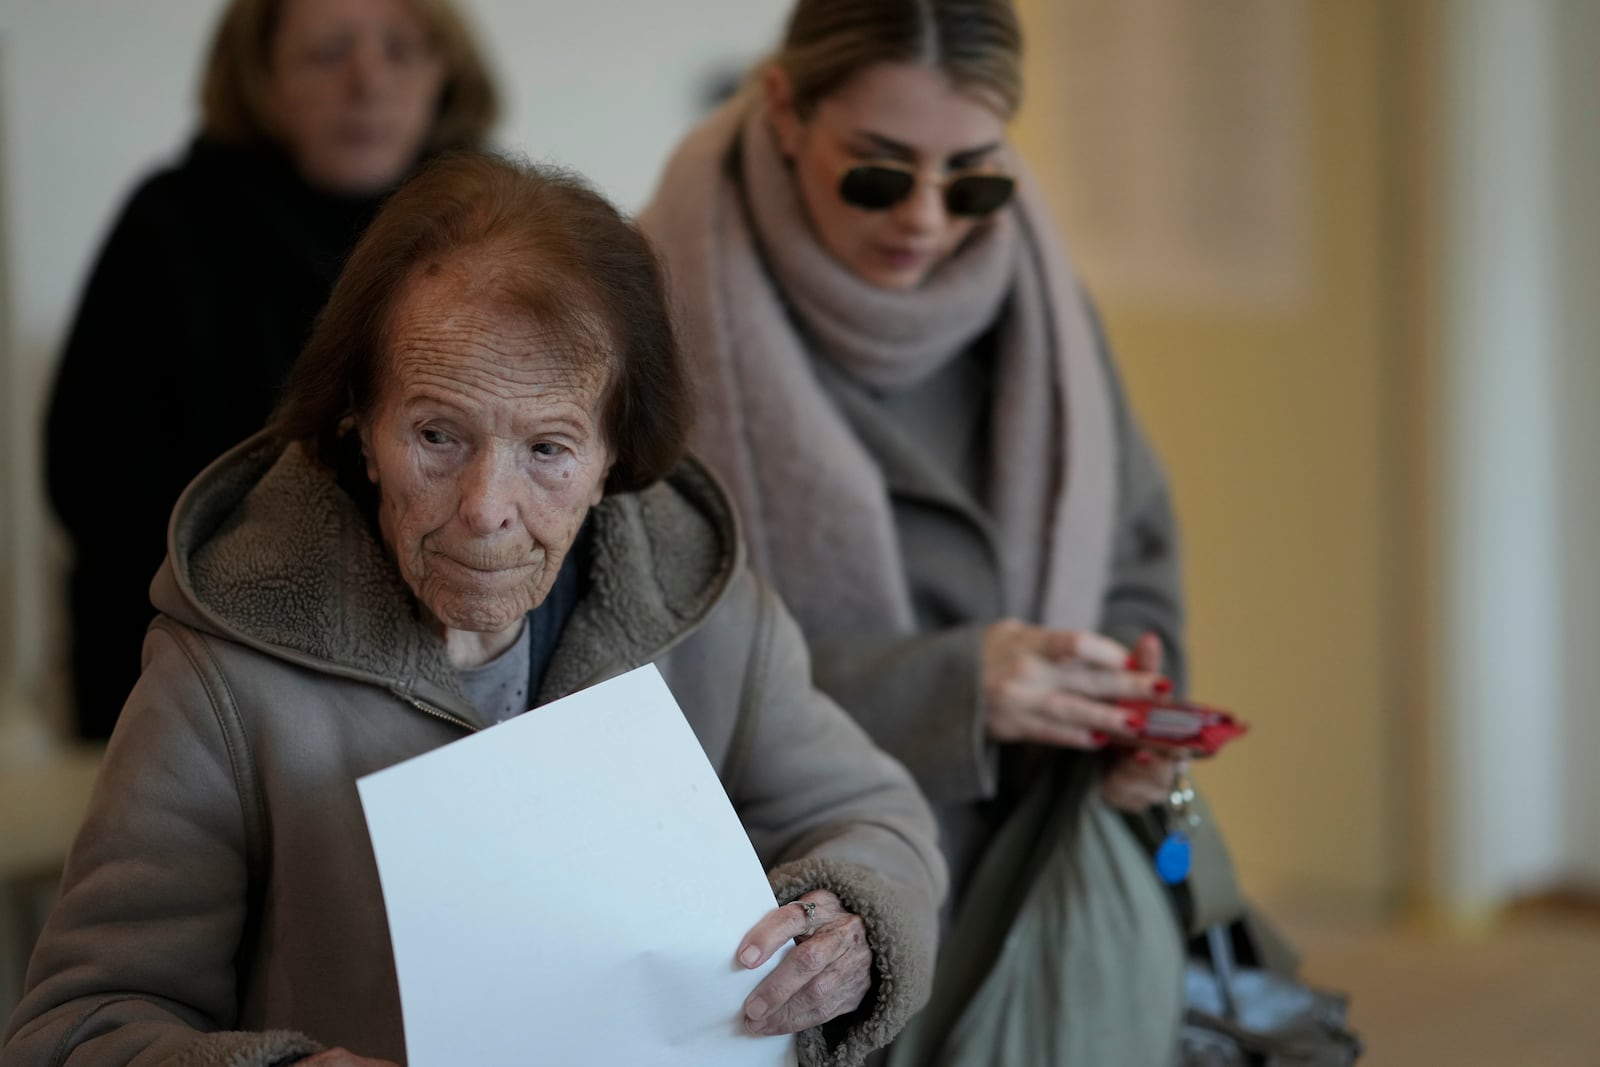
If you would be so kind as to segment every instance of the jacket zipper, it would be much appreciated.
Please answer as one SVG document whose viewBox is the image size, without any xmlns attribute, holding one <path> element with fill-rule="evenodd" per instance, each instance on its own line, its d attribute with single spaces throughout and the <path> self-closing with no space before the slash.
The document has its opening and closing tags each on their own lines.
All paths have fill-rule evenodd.
<svg viewBox="0 0 1600 1067">
<path fill-rule="evenodd" d="M 457 726 L 471 733 L 479 732 L 479 727 L 440 709 L 434 707 L 414 697 L 408 696 L 404 698 L 413 706 L 426 714 Z"/>
</svg>

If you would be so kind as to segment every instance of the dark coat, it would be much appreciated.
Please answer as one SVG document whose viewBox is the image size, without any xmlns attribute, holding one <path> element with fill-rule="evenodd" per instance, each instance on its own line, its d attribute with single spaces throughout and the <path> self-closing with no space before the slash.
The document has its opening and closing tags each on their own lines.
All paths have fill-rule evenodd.
<svg viewBox="0 0 1600 1067">
<path fill-rule="evenodd" d="M 106 736 L 139 671 L 140 644 L 151 617 L 148 587 L 164 556 L 167 519 L 180 492 L 208 461 L 261 427 L 352 245 L 378 205 L 376 200 L 325 196 L 302 183 L 286 158 L 274 151 L 232 147 L 199 138 L 180 163 L 145 180 L 122 211 L 89 277 L 56 378 L 46 428 L 47 487 L 53 506 L 72 542 L 74 560 L 70 580 L 73 674 L 78 730 L 88 737 Z"/>
</svg>

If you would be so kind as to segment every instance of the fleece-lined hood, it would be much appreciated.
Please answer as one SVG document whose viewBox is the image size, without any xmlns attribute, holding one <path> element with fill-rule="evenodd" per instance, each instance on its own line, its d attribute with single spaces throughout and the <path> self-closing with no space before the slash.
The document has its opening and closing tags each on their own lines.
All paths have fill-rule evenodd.
<svg viewBox="0 0 1600 1067">
<path fill-rule="evenodd" d="M 333 475 L 298 444 L 286 446 L 261 433 L 229 451 L 206 469 L 182 495 L 169 526 L 169 557 L 151 588 L 156 608 L 186 624 L 306 668 L 382 686 L 404 699 L 423 701 L 471 722 L 476 716 L 438 637 L 422 622 L 415 599 L 364 513 Z M 592 512 L 592 595 L 575 611 L 539 697 L 545 701 L 656 658 L 715 607 L 743 560 L 734 514 L 706 468 L 689 459 L 663 481 L 642 492 L 605 498 Z"/>
</svg>

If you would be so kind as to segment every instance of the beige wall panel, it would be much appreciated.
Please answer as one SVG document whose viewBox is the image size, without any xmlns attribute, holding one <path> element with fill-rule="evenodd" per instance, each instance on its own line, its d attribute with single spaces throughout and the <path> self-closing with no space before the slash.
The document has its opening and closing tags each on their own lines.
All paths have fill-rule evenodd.
<svg viewBox="0 0 1600 1067">
<path fill-rule="evenodd" d="M 1123 12 L 1148 35 L 1171 38 L 1183 6 L 1161 0 L 1034 0 L 1021 4 L 1029 37 L 1029 97 L 1017 136 L 1063 217 L 1093 228 L 1072 196 L 1075 176 L 1105 164 L 1072 156 L 1074 108 L 1089 107 L 1101 124 L 1117 122 L 1117 85 L 1129 84 L 1129 115 L 1182 105 L 1197 122 L 1256 124 L 1206 137 L 1184 134 L 1169 166 L 1207 168 L 1184 158 L 1214 145 L 1258 157 L 1276 185 L 1261 192 L 1261 225 L 1287 226 L 1294 243 L 1254 241 L 1288 277 L 1278 286 L 1175 281 L 1170 260 L 1144 272 L 1106 247 L 1107 233 L 1098 229 L 1079 263 L 1100 303 L 1139 415 L 1168 468 L 1185 536 L 1194 693 L 1237 710 L 1255 725 L 1252 735 L 1200 773 L 1251 890 L 1263 897 L 1380 903 L 1401 886 L 1399 847 L 1407 821 L 1396 740 L 1403 735 L 1393 694 L 1399 626 L 1394 517 L 1399 474 L 1392 348 L 1394 236 L 1385 230 L 1386 57 L 1380 3 L 1234 0 L 1207 5 L 1212 62 L 1191 64 L 1156 91 L 1146 68 L 1170 45 L 1122 45 L 1130 70 L 1103 74 L 1100 98 L 1085 102 L 1063 98 L 1075 55 L 1096 53 L 1096 40 L 1071 34 Z M 1255 71 L 1263 90 L 1293 95 L 1268 107 L 1241 108 L 1211 83 L 1240 81 L 1240 70 Z M 1228 278 L 1259 278 L 1261 264 L 1231 263 L 1217 269 Z M 1190 246 L 1173 255 L 1188 271 L 1205 269 Z M 1144 226 L 1141 255 L 1162 256 Z M 1196 111 L 1193 100 L 1210 97 L 1217 106 Z M 1173 243 L 1186 240 L 1183 226 L 1173 224 Z"/>
</svg>

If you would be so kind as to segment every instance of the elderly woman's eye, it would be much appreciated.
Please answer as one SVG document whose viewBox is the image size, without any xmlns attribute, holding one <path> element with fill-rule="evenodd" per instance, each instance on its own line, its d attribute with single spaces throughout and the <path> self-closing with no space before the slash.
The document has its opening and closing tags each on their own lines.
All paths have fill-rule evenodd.
<svg viewBox="0 0 1600 1067">
<path fill-rule="evenodd" d="M 449 438 L 447 434 L 440 430 L 432 428 L 425 428 L 419 432 L 421 437 L 427 444 L 438 445 L 448 444 Z"/>
<path fill-rule="evenodd" d="M 553 442 L 537 442 L 532 447 L 533 452 L 542 458 L 554 458 L 565 452 L 565 447 Z"/>
</svg>

